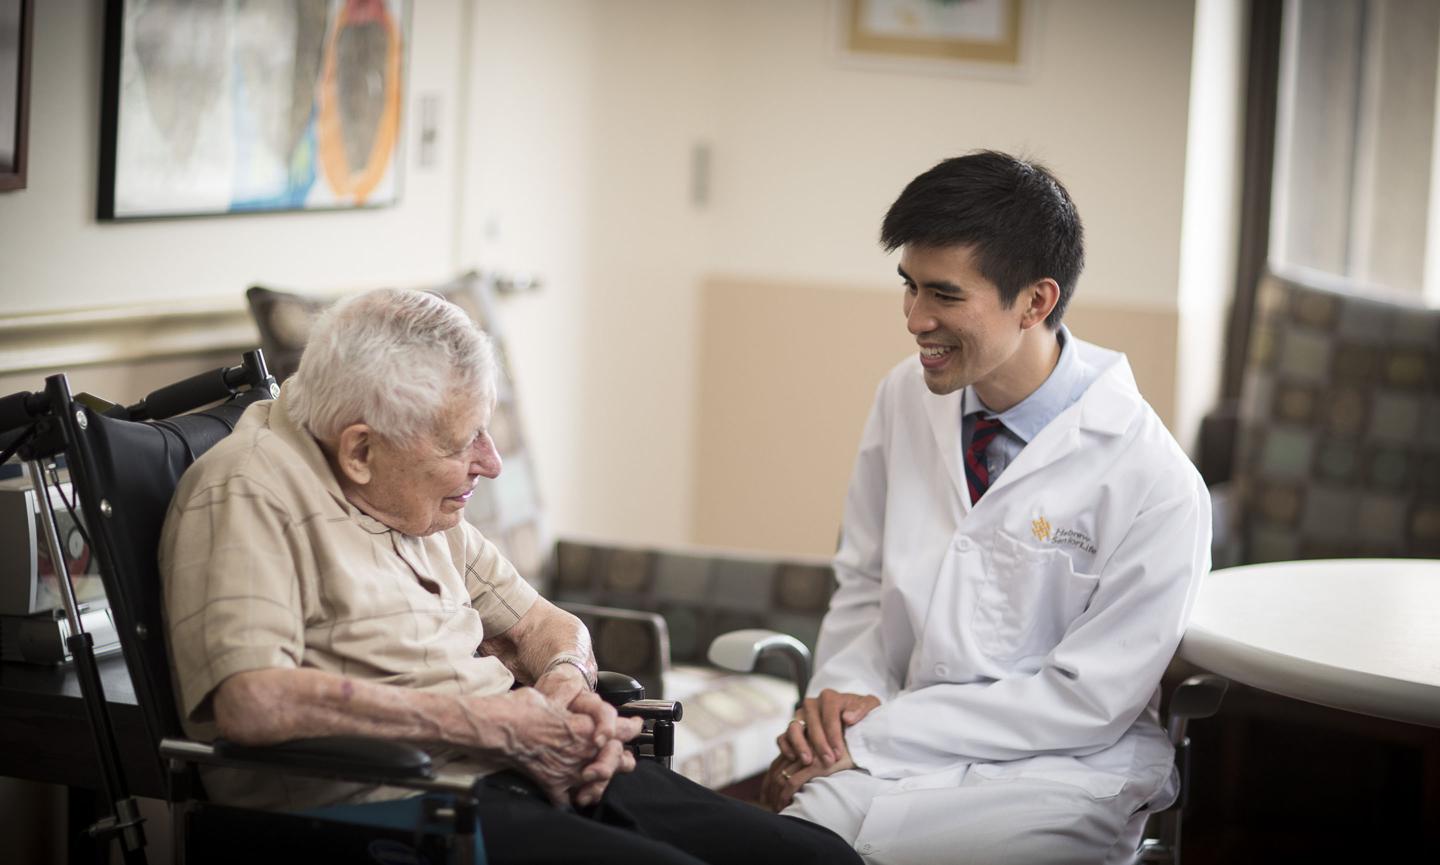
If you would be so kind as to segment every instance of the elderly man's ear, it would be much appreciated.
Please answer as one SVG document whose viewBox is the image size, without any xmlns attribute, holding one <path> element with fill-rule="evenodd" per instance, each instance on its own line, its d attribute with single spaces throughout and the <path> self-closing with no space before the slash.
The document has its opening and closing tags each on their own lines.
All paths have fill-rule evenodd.
<svg viewBox="0 0 1440 865">
<path fill-rule="evenodd" d="M 375 437 L 373 432 L 366 424 L 358 423 L 347 427 L 341 432 L 335 445 L 334 461 L 337 468 L 343 475 L 341 479 L 360 485 L 368 484 L 372 477 L 372 460 L 374 455 Z"/>
</svg>

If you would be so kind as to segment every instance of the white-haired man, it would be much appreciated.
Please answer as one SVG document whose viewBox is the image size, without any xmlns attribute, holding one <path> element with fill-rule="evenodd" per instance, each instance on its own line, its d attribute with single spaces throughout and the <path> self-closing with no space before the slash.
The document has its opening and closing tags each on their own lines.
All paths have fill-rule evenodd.
<svg viewBox="0 0 1440 865">
<path fill-rule="evenodd" d="M 191 736 L 263 744 L 313 736 L 358 734 L 422 743 L 445 768 L 487 776 L 478 811 L 487 859 L 492 862 L 554 861 L 580 857 L 589 862 L 856 861 L 846 844 L 827 830 L 725 799 L 647 762 L 640 768 L 622 746 L 638 733 L 639 719 L 622 719 L 593 692 L 596 668 L 587 632 L 578 620 L 542 599 L 463 517 L 464 505 L 481 479 L 497 477 L 502 463 L 487 430 L 495 401 L 493 353 L 488 339 L 457 307 L 427 293 L 381 289 L 336 305 L 317 322 L 297 372 L 278 398 L 249 407 L 234 432 L 195 463 L 182 479 L 164 525 L 160 563 L 181 714 Z M 308 811 L 358 803 L 390 817 L 419 812 L 407 790 L 216 769 L 204 779 L 213 800 L 256 807 Z"/>
</svg>

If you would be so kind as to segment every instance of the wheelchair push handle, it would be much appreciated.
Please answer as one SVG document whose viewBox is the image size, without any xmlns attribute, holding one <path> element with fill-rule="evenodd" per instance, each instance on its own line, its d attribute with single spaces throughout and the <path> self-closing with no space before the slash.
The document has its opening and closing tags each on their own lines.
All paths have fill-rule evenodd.
<svg viewBox="0 0 1440 865">
<path fill-rule="evenodd" d="M 268 388 L 272 397 L 278 395 L 278 387 L 270 376 L 261 351 L 257 349 L 244 353 L 242 365 L 216 368 L 153 391 L 139 402 L 126 408 L 127 416 L 133 420 L 157 419 L 171 417 L 232 396 L 247 386 L 251 388 Z"/>
<path fill-rule="evenodd" d="M 0 398 L 0 434 L 28 425 L 44 415 L 49 405 L 44 394 L 38 394 L 28 391 L 21 391 L 16 393 Z"/>
</svg>

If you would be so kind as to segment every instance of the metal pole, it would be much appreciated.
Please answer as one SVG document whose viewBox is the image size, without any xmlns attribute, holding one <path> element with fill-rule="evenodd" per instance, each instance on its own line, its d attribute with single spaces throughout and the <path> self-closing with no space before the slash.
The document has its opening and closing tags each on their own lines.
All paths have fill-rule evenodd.
<svg viewBox="0 0 1440 865">
<path fill-rule="evenodd" d="M 106 701 L 93 650 L 93 637 L 83 630 L 70 576 L 57 530 L 51 502 L 40 460 L 25 461 L 25 467 L 36 495 L 41 526 L 56 575 L 69 628 L 65 644 L 74 664 L 101 771 L 101 785 L 113 813 L 87 829 L 90 834 L 106 844 L 111 836 L 119 836 L 124 861 L 128 865 L 145 865 L 143 822 L 136 800 L 130 796 L 118 756 L 120 752 L 106 708 Z"/>
<path fill-rule="evenodd" d="M 43 469 L 39 460 L 28 460 L 24 465 L 35 495 L 45 544 L 55 571 L 63 606 L 69 626 L 69 634 L 73 635 L 83 633 L 78 608 L 60 540 L 44 477 Z"/>
</svg>

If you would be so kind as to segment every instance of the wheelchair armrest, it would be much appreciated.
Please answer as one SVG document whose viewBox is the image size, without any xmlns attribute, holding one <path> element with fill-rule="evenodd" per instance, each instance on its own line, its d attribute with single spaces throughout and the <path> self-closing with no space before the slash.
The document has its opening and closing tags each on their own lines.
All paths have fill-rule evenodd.
<svg viewBox="0 0 1440 865">
<path fill-rule="evenodd" d="M 1169 700 L 1167 732 L 1173 744 L 1179 746 L 1184 742 L 1188 720 L 1210 717 L 1218 711 L 1229 684 L 1228 680 L 1213 674 L 1199 674 L 1188 677 L 1176 687 Z"/>
<path fill-rule="evenodd" d="M 436 770 L 427 753 L 415 746 L 398 742 L 360 737 L 330 737 L 295 741 L 274 746 L 252 747 L 224 741 L 209 743 L 175 737 L 166 737 L 160 741 L 159 752 L 172 765 L 172 779 L 180 766 L 220 766 L 264 772 L 269 771 L 335 779 L 359 784 L 383 784 L 421 791 L 472 796 L 481 780 L 472 773 Z"/>
<path fill-rule="evenodd" d="M 623 717 L 640 717 L 643 723 L 642 732 L 626 747 L 638 756 L 643 754 L 654 757 L 667 767 L 674 752 L 674 726 L 683 716 L 683 705 L 678 701 L 658 699 L 644 699 L 645 690 L 639 681 L 627 675 L 609 671 L 600 671 L 597 680 L 597 693 Z"/>
<path fill-rule="evenodd" d="M 417 778 L 427 779 L 435 777 L 430 755 L 417 746 L 397 741 L 371 738 L 338 736 L 304 739 L 264 746 L 248 746 L 221 739 L 214 741 L 214 752 L 218 758 L 297 771 L 336 774 L 362 773 L 374 778 L 399 780 Z"/>
<path fill-rule="evenodd" d="M 610 671 L 600 671 L 597 681 L 597 692 L 601 698 L 612 705 L 621 717 L 640 717 L 647 721 L 659 720 L 677 722 L 683 718 L 683 704 L 678 701 L 658 699 L 645 699 L 645 690 L 637 680 L 624 674 Z"/>
</svg>

